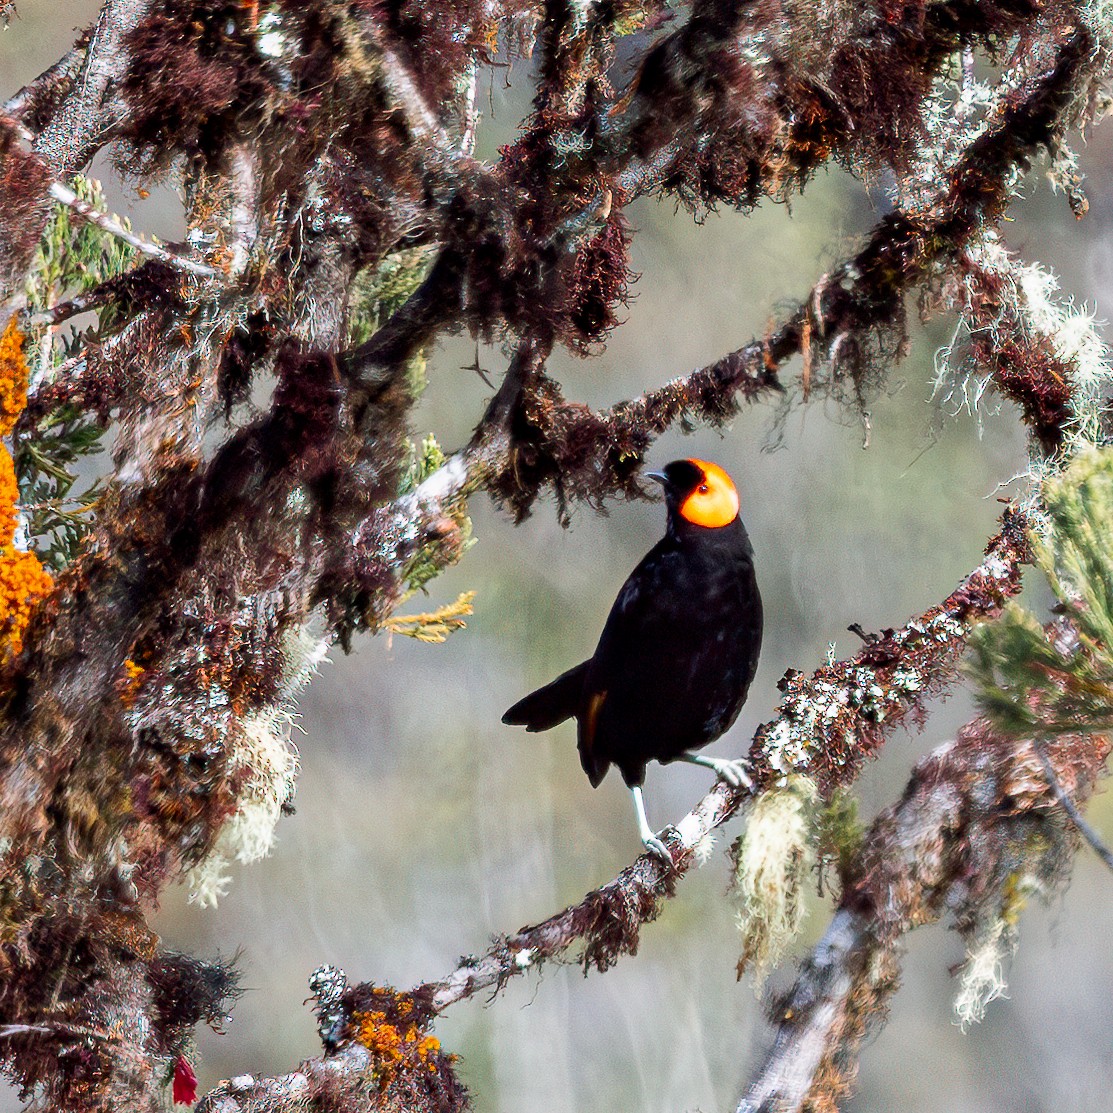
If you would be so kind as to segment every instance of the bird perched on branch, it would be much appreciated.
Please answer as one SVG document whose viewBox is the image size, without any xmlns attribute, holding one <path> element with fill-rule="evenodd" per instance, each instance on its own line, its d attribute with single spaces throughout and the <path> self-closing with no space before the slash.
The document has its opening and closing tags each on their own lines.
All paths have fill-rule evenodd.
<svg viewBox="0 0 1113 1113">
<path fill-rule="evenodd" d="M 592 657 L 513 705 L 501 721 L 542 732 L 573 716 L 577 719 L 579 759 L 593 786 L 598 786 L 613 763 L 632 791 L 640 837 L 647 849 L 672 863 L 668 850 L 647 824 L 642 789 L 647 763 L 679 760 L 706 766 L 733 785 L 749 784 L 745 762 L 719 759 L 691 753 L 716 739 L 734 723 L 745 700 L 758 663 L 764 621 L 753 565 L 753 550 L 739 514 L 739 495 L 728 474 L 716 464 L 693 459 L 670 462 L 663 472 L 646 474 L 663 485 L 668 514 L 666 536 L 642 559 L 619 592 Z"/>
</svg>

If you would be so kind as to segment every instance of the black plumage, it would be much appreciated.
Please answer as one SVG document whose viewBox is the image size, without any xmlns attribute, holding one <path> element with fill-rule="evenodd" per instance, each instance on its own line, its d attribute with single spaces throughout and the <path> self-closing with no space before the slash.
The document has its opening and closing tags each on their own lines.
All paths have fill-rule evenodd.
<svg viewBox="0 0 1113 1113">
<path fill-rule="evenodd" d="M 635 792 L 640 832 L 651 849 L 659 850 L 659 839 L 647 840 L 640 791 L 648 761 L 686 760 L 706 765 L 735 782 L 745 779 L 739 764 L 698 756 L 691 753 L 716 739 L 733 724 L 746 698 L 758 664 L 763 618 L 749 537 L 737 513 L 738 499 L 733 483 L 719 467 L 699 460 L 673 461 L 658 478 L 664 486 L 668 511 L 667 533 L 633 571 L 616 598 L 593 656 L 512 706 L 503 717 L 504 723 L 524 725 L 531 731 L 545 730 L 572 716 L 577 719 L 580 760 L 592 784 L 599 785 L 612 763 Z"/>
</svg>

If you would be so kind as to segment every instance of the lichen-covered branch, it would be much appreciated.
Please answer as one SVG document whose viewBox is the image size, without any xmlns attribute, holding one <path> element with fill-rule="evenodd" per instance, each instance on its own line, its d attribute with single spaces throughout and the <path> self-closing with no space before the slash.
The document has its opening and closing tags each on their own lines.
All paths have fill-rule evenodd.
<svg viewBox="0 0 1113 1113">
<path fill-rule="evenodd" d="M 1068 870 L 1076 839 L 1030 742 L 1002 737 L 983 720 L 975 720 L 960 731 L 957 739 L 921 760 L 899 803 L 878 816 L 848 872 L 852 879 L 826 932 L 802 967 L 795 985 L 771 1005 L 777 1030 L 772 1048 L 738 1104 L 739 1113 L 763 1111 L 834 1110 L 853 1080 L 861 1041 L 885 1014 L 887 1002 L 899 986 L 904 934 L 947 915 L 973 944 L 987 942 L 986 923 L 1016 916 L 1028 895 L 1051 893 Z M 1046 750 L 1056 778 L 1076 803 L 1083 804 L 1102 775 L 1111 744 L 1103 734 L 1059 739 Z"/>
<path fill-rule="evenodd" d="M 905 343 L 903 295 L 936 268 L 949 265 L 966 243 L 996 217 L 1007 198 L 1012 174 L 1061 129 L 1063 109 L 1073 98 L 1088 40 L 1083 31 L 1064 36 L 1058 53 L 999 105 L 978 139 L 948 168 L 938 192 L 914 211 L 896 210 L 879 223 L 860 252 L 823 276 L 804 303 L 779 328 L 701 369 L 600 414 L 563 399 L 555 383 L 543 378 L 521 398 L 516 437 L 505 464 L 488 485 L 522 517 L 543 486 L 552 485 L 562 503 L 567 498 L 599 500 L 613 493 L 636 494 L 638 467 L 651 440 L 678 421 L 693 419 L 719 426 L 735 413 L 739 399 L 750 401 L 784 390 L 777 369 L 794 354 L 803 353 L 802 396 L 829 394 L 860 409 L 876 386 L 877 376 Z"/>
</svg>

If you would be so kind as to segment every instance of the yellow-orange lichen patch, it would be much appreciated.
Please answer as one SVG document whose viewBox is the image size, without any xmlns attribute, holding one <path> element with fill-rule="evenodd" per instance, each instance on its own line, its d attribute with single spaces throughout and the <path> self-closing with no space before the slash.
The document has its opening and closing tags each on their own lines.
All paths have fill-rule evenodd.
<svg viewBox="0 0 1113 1113">
<path fill-rule="evenodd" d="M 18 517 L 19 490 L 12 457 L 6 449 L 0 446 L 0 548 L 10 548 L 14 538 Z"/>
<path fill-rule="evenodd" d="M 437 1059 L 441 1046 L 438 1038 L 424 1033 L 413 1023 L 404 1029 L 389 1020 L 386 1012 L 376 1010 L 353 1013 L 354 1038 L 374 1054 L 384 1080 L 388 1080 L 395 1070 L 408 1070 L 423 1069 L 434 1073 L 437 1068 Z M 412 1011 L 412 1004 L 405 1012 Z"/>
<path fill-rule="evenodd" d="M 28 377 L 28 367 L 23 352 L 24 336 L 13 316 L 0 339 L 0 436 L 10 435 L 19 416 L 25 407 L 27 399 Z"/>
<path fill-rule="evenodd" d="M 353 1018 L 357 1026 L 356 1037 L 357 1041 L 374 1053 L 387 1066 L 398 1063 L 402 1058 L 402 1038 L 396 1026 L 387 1022 L 385 1013 L 376 1011 L 356 1014 Z"/>
<path fill-rule="evenodd" d="M 14 550 L 0 556 L 0 638 L 10 649 L 12 655 L 18 655 L 23 649 L 23 637 L 39 601 L 50 592 L 53 586 L 52 578 L 33 553 Z"/>
<path fill-rule="evenodd" d="M 121 703 L 126 707 L 130 708 L 135 702 L 146 669 L 129 658 L 124 661 L 124 670 L 125 676 L 117 683 L 117 689 Z"/>
<path fill-rule="evenodd" d="M 440 1050 L 440 1042 L 435 1036 L 427 1035 L 416 1043 L 416 1051 L 420 1060 L 430 1072 L 436 1072 L 436 1055 Z"/>
<path fill-rule="evenodd" d="M 0 446 L 0 642 L 12 656 L 22 652 L 24 634 L 38 603 L 53 588 L 53 580 L 34 554 L 16 548 L 14 542 L 18 519 L 19 489 L 12 456 L 6 448 Z M 0 339 L 0 436 L 10 435 L 27 402 L 28 369 L 23 353 L 23 335 L 13 317 Z"/>
</svg>

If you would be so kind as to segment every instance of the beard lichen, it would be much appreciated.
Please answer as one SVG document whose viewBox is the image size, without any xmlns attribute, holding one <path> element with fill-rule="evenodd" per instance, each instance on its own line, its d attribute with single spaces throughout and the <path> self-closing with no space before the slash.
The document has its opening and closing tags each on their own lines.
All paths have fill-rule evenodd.
<svg viewBox="0 0 1113 1113">
<path fill-rule="evenodd" d="M 814 783 L 803 776 L 792 775 L 780 786 L 768 789 L 755 801 L 746 830 L 733 846 L 734 869 L 733 889 L 738 905 L 737 924 L 742 935 L 743 949 L 738 964 L 738 977 L 751 967 L 758 989 L 787 950 L 803 925 L 806 909 L 802 888 L 815 863 L 814 816 L 819 794 Z"/>
</svg>

